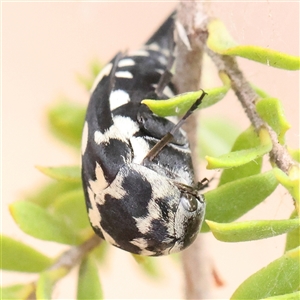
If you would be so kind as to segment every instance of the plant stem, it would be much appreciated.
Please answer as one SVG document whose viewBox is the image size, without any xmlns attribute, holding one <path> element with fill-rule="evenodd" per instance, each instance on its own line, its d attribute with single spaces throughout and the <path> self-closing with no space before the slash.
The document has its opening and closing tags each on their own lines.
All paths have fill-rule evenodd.
<svg viewBox="0 0 300 300">
<path fill-rule="evenodd" d="M 271 160 L 275 162 L 275 163 L 283 172 L 288 173 L 291 167 L 295 165 L 295 163 L 289 154 L 285 146 L 284 146 L 279 143 L 277 135 L 273 129 L 260 118 L 256 111 L 255 103 L 259 98 L 258 96 L 252 88 L 242 72 L 239 68 L 235 58 L 231 56 L 221 55 L 218 54 L 209 49 L 205 44 L 206 40 L 204 40 L 199 36 L 205 52 L 208 54 L 219 70 L 227 74 L 231 81 L 231 87 L 235 93 L 238 99 L 242 105 L 249 119 L 257 132 L 263 127 L 267 129 L 271 138 L 272 144 L 273 146 L 270 155 Z"/>
<path fill-rule="evenodd" d="M 52 271 L 60 269 L 64 269 L 65 271 L 63 274 L 64 276 L 74 267 L 81 261 L 83 257 L 89 253 L 89 252 L 100 244 L 102 240 L 97 236 L 94 233 L 93 236 L 80 245 L 72 247 L 63 253 L 58 258 L 54 263 L 49 269 L 49 271 L 51 270 Z M 37 300 L 36 296 L 35 289 L 29 296 L 27 299 L 30 300 Z M 36 283 L 32 283 L 35 285 L 36 287 Z"/>
<path fill-rule="evenodd" d="M 182 252 L 182 258 L 185 286 L 185 299 L 206 299 L 210 298 L 211 280 L 211 268 L 205 247 L 203 236 L 199 235 L 194 243 L 188 248 Z M 202 65 L 203 49 L 201 45 L 200 46 L 193 43 L 193 39 L 190 39 L 191 49 L 190 51 L 178 35 L 177 46 L 177 51 L 176 69 L 174 81 L 179 93 L 199 90 Z M 177 21 L 182 24 L 188 34 L 192 32 L 194 27 L 196 12 L 204 10 L 203 3 L 189 2 L 181 2 L 177 12 Z M 190 145 L 195 175 L 195 181 L 200 181 L 199 170 L 199 160 L 197 152 L 197 133 L 195 129 L 197 126 L 197 113 L 193 113 L 187 120 L 184 127 L 187 133 Z"/>
</svg>

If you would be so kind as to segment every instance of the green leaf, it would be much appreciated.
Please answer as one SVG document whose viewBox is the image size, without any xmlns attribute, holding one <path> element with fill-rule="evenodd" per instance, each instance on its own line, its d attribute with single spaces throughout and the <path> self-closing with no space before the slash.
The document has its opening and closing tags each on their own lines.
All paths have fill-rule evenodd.
<svg viewBox="0 0 300 300">
<path fill-rule="evenodd" d="M 300 292 L 294 292 L 296 293 L 291 293 L 277 296 L 265 298 L 261 300 L 299 300 L 300 298 Z"/>
<path fill-rule="evenodd" d="M 299 231 L 300 223 L 299 219 L 279 220 L 268 220 L 250 221 L 231 223 L 218 223 L 207 220 L 205 220 L 216 239 L 225 242 L 241 242 L 255 240 L 263 239 L 280 235 L 295 229 Z"/>
<path fill-rule="evenodd" d="M 199 147 L 200 155 L 203 159 L 205 155 L 214 156 L 219 156 L 230 151 L 230 149 L 235 140 L 238 135 L 238 131 L 237 127 L 230 123 L 230 121 L 223 119 L 219 117 L 214 117 L 206 118 L 201 116 L 201 123 L 199 124 L 198 137 L 198 143 Z"/>
<path fill-rule="evenodd" d="M 159 278 L 161 274 L 156 263 L 157 260 L 155 258 L 144 256 L 133 254 L 132 255 L 132 256 L 134 259 L 139 265 L 144 272 L 148 275 L 153 278 Z"/>
<path fill-rule="evenodd" d="M 14 300 L 18 299 L 19 300 L 23 299 L 25 300 L 29 299 L 29 297 L 33 292 L 35 290 L 35 286 L 34 283 L 29 283 L 31 284 L 17 284 L 9 286 L 1 287 L 0 286 L 0 291 L 1 299 L 6 300 L 10 299 Z"/>
<path fill-rule="evenodd" d="M 288 233 L 286 239 L 285 251 L 288 251 L 297 247 L 300 246 L 300 231 L 299 229 L 295 229 L 289 232 Z M 297 217 L 297 212 L 298 211 L 294 210 L 290 217 L 290 219 L 293 219 Z"/>
<path fill-rule="evenodd" d="M 95 259 L 96 259 L 99 264 L 103 264 L 106 260 L 108 252 L 110 245 L 108 243 L 102 242 L 99 246 L 95 247 L 91 252 L 91 253 Z"/>
<path fill-rule="evenodd" d="M 20 228 L 22 230 L 26 233 L 34 237 L 44 240 L 58 242 L 58 243 L 75 245 L 81 242 L 79 238 L 77 233 L 67 226 L 63 220 L 57 218 L 41 207 L 33 203 L 24 201 L 19 201 L 11 204 L 10 207 L 10 211 L 13 218 Z"/>
<path fill-rule="evenodd" d="M 229 168 L 238 167 L 244 165 L 261 157 L 272 149 L 272 144 L 268 133 L 265 129 L 261 129 L 259 135 L 260 133 L 260 138 L 261 142 L 260 145 L 252 148 L 232 152 L 215 158 L 215 157 L 206 156 L 207 163 L 207 169 L 225 168 Z"/>
<path fill-rule="evenodd" d="M 206 207 L 206 212 L 205 219 L 221 223 L 228 223 L 233 221 L 240 217 L 260 203 L 270 195 L 274 191 L 278 184 L 273 171 L 272 170 L 265 173 L 255 175 L 230 182 L 222 185 L 213 190 L 209 191 L 204 194 L 206 199 L 207 206 Z M 204 223 L 201 230 L 203 232 L 209 232 L 209 227 Z"/>
<path fill-rule="evenodd" d="M 299 290 L 300 284 L 299 270 L 300 266 L 299 262 L 300 256 L 300 249 L 299 247 L 285 253 L 282 257 L 272 262 L 267 266 L 263 268 L 248 278 L 239 286 L 230 299 L 232 300 L 237 299 L 259 299 L 287 294 L 296 292 Z"/>
<path fill-rule="evenodd" d="M 56 181 L 48 183 L 40 188 L 35 192 L 26 197 L 25 201 L 29 201 L 39 205 L 39 206 L 43 207 L 47 207 L 58 197 L 62 196 L 63 194 L 76 189 L 82 188 L 82 186 L 81 182 L 71 182 L 59 181 Z"/>
<path fill-rule="evenodd" d="M 296 209 L 297 207 L 299 212 L 300 212 L 299 207 L 299 202 L 300 198 L 299 194 L 300 188 L 300 184 L 299 179 L 300 175 L 300 171 L 298 166 L 293 166 L 289 171 L 289 175 L 285 174 L 283 171 L 278 168 L 274 168 L 275 175 L 280 184 L 284 186 L 286 188 L 296 201 Z"/>
<path fill-rule="evenodd" d="M 210 21 L 208 25 L 209 36 L 207 42 L 207 46 L 213 51 L 222 55 L 228 55 L 239 56 L 248 59 L 274 67 L 289 70 L 300 70 L 300 59 L 298 56 L 294 56 L 283 53 L 270 49 L 257 46 L 248 45 L 244 45 L 239 46 L 233 39 L 228 32 L 224 24 L 218 19 L 213 19 L 215 20 Z"/>
<path fill-rule="evenodd" d="M 36 168 L 44 174 L 50 177 L 51 178 L 58 180 L 70 182 L 75 182 L 77 183 L 81 182 L 81 171 L 79 167 L 80 166 L 70 166 L 50 167 L 36 166 Z"/>
<path fill-rule="evenodd" d="M 82 260 L 80 267 L 77 288 L 77 299 L 103 299 L 103 294 L 100 281 L 99 278 L 98 272 L 97 265 L 94 259 L 90 256 L 89 256 Z"/>
<path fill-rule="evenodd" d="M 54 215 L 61 219 L 71 228 L 77 232 L 87 228 L 91 230 L 91 228 L 86 211 L 86 207 L 85 202 L 83 191 L 82 189 L 77 189 L 63 194 L 62 196 L 56 198 L 51 207 Z"/>
<path fill-rule="evenodd" d="M 292 157 L 296 162 L 300 162 L 300 149 L 293 149 L 289 147 L 287 147 L 288 149 L 288 151 Z"/>
<path fill-rule="evenodd" d="M 1 235 L 1 257 L 5 258 L 1 260 L 1 269 L 6 270 L 25 272 L 40 272 L 49 267 L 53 263 L 53 259 L 52 259 L 30 247 L 24 244 L 9 237 Z"/>
<path fill-rule="evenodd" d="M 65 143 L 70 145 L 76 148 L 76 149 L 80 148 L 81 142 L 81 138 L 83 127 L 86 110 L 86 107 L 83 106 L 70 101 L 62 100 L 53 107 L 49 109 L 48 114 L 48 120 L 50 128 L 53 134 L 59 139 Z"/>
<path fill-rule="evenodd" d="M 258 113 L 263 120 L 269 124 L 276 133 L 278 137 L 279 142 L 284 145 L 285 138 L 285 134 L 286 132 L 291 126 L 288 122 L 284 114 L 283 108 L 281 103 L 278 99 L 274 98 L 263 98 L 256 103 L 256 108 Z"/>
<path fill-rule="evenodd" d="M 260 173 L 262 165 L 262 157 L 258 157 L 258 158 L 245 164 L 238 167 L 223 170 L 219 182 L 219 186 L 228 182 L 240 179 L 246 177 L 258 174 Z M 247 149 L 252 149 L 259 146 L 261 142 L 254 128 L 251 126 L 239 135 L 236 140 L 230 152 L 234 152 Z"/>
<path fill-rule="evenodd" d="M 182 115 L 187 112 L 190 108 L 202 94 L 203 92 L 201 89 L 200 91 L 184 93 L 176 96 L 172 98 L 165 100 L 157 100 L 145 99 L 141 102 L 149 107 L 151 111 L 158 115 L 163 117 L 170 116 L 175 116 Z M 203 99 L 202 102 L 198 108 L 201 109 L 208 107 L 214 104 L 223 99 L 229 89 L 229 85 L 224 86 L 205 90 L 207 94 Z"/>
<path fill-rule="evenodd" d="M 270 98 L 271 96 L 266 92 L 253 84 L 251 84 L 251 86 L 255 91 L 260 98 Z"/>
<path fill-rule="evenodd" d="M 57 280 L 61 279 L 63 277 L 67 274 L 67 269 L 62 267 L 61 268 L 52 270 L 45 271 L 41 273 L 39 278 L 37 282 L 36 291 L 36 298 L 38 299 L 42 299 L 47 300 L 53 298 L 51 297 L 52 293 L 53 287 Z"/>
<path fill-rule="evenodd" d="M 94 81 L 97 76 L 100 72 L 103 66 L 99 61 L 95 59 L 89 65 L 89 74 L 85 76 L 85 75 L 78 74 L 77 77 L 78 81 L 82 84 L 87 91 L 90 91 L 92 87 Z"/>
</svg>

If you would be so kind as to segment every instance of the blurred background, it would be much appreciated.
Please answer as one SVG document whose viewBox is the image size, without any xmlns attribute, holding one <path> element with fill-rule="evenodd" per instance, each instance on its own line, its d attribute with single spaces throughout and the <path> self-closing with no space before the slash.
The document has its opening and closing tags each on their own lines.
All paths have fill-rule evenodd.
<svg viewBox="0 0 300 300">
<path fill-rule="evenodd" d="M 96 58 L 105 63 L 119 51 L 136 49 L 149 37 L 176 6 L 177 2 L 162 2 L 116 3 L 75 1 L 77 2 L 37 2 L 27 3 L 17 2 L 2 2 L 2 9 L 2 193 L 2 232 L 28 244 L 53 257 L 59 254 L 66 247 L 50 242 L 41 242 L 23 233 L 15 224 L 9 214 L 8 207 L 9 203 L 23 198 L 26 193 L 44 182 L 46 178 L 33 167 L 36 165 L 62 165 L 79 163 L 79 156 L 64 147 L 48 133 L 45 115 L 46 109 L 56 100 L 64 96 L 84 104 L 88 103 L 89 95 L 77 81 L 77 74 L 87 74 L 89 63 Z M 222 19 L 234 38 L 241 44 L 252 44 L 274 49 L 294 55 L 299 55 L 299 2 L 262 2 L 210 3 L 209 8 L 211 15 Z M 162 277 L 158 280 L 150 279 L 142 273 L 130 255 L 120 250 L 112 248 L 104 266 L 99 271 L 106 299 L 140 298 L 176 299 L 183 297 L 183 282 L 180 267 L 167 258 L 157 258 L 162 270 Z M 211 262 L 224 282 L 224 287 L 214 287 L 212 299 L 226 299 L 245 278 L 278 257 L 283 253 L 285 236 L 253 242 L 234 244 L 228 244 L 216 241 L 210 234 L 206 234 L 205 239 Z M 286 115 L 292 127 L 287 134 L 287 144 L 292 147 L 299 147 L 299 73 L 276 69 L 239 59 L 240 66 L 249 80 L 273 96 L 282 100 Z M 243 219 L 267 218 L 271 219 L 288 218 L 292 209 L 292 200 L 285 190 L 279 187 L 270 198 L 246 215 Z M 222 102 L 201 112 L 201 116 L 224 118 L 236 125 L 240 132 L 248 127 L 249 123 L 233 93 L 229 93 Z M 76 291 L 75 280 L 76 269 L 57 286 L 54 293 L 55 299 L 73 299 Z M 206 69 L 202 75 L 203 87 L 213 87 L 220 84 L 210 61 L 206 61 Z M 6 284 L 36 280 L 34 275 L 4 272 L 2 282 Z M 219 176 L 215 171 L 207 171 L 203 161 L 203 177 Z"/>
</svg>

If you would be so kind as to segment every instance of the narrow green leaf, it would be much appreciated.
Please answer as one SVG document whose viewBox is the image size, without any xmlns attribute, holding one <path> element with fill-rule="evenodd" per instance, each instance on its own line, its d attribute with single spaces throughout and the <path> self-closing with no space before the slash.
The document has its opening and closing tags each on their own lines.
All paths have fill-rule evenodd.
<svg viewBox="0 0 300 300">
<path fill-rule="evenodd" d="M 77 288 L 77 299 L 90 299 L 88 300 L 95 299 L 103 299 L 103 294 L 99 277 L 98 272 L 97 265 L 94 259 L 90 256 L 89 256 L 82 260 L 80 267 Z"/>
<path fill-rule="evenodd" d="M 31 247 L 24 244 L 9 237 L 1 235 L 1 257 L 3 258 L 1 261 L 1 269 L 6 270 L 18 271 L 23 272 L 40 272 L 49 267 L 53 263 L 53 259 L 50 258 Z"/>
<path fill-rule="evenodd" d="M 103 66 L 97 59 L 94 59 L 89 65 L 88 75 L 84 75 L 78 74 L 77 77 L 78 81 L 82 84 L 87 91 L 90 91 L 92 87 L 94 81 L 97 76 L 100 72 Z"/>
<path fill-rule="evenodd" d="M 157 259 L 156 261 L 155 258 L 144 256 L 133 254 L 132 255 L 132 256 L 139 265 L 144 272 L 151 277 L 156 279 L 160 277 L 161 274 L 156 263 Z"/>
<path fill-rule="evenodd" d="M 288 233 L 286 239 L 285 251 L 288 251 L 295 248 L 300 246 L 300 231 L 299 229 L 295 229 L 289 232 Z M 290 217 L 290 219 L 293 219 L 297 217 L 297 212 L 298 211 L 294 210 Z"/>
<path fill-rule="evenodd" d="M 297 219 L 281 220 L 268 220 L 250 221 L 231 223 L 218 223 L 207 220 L 205 220 L 216 239 L 225 242 L 241 242 L 255 240 L 263 239 L 283 234 L 295 229 L 299 230 L 300 225 L 300 221 L 297 217 Z"/>
<path fill-rule="evenodd" d="M 63 194 L 61 197 L 57 197 L 53 203 L 51 207 L 54 215 L 65 221 L 65 222 L 69 227 L 74 229 L 75 231 L 79 231 L 87 228 L 91 229 L 91 228 L 86 211 L 85 201 L 82 189 L 77 189 Z"/>
<path fill-rule="evenodd" d="M 81 142 L 81 138 L 84 121 L 86 109 L 87 108 L 80 105 L 70 101 L 63 100 L 58 103 L 53 107 L 49 109 L 48 114 L 48 120 L 50 128 L 53 134 L 59 139 L 65 143 L 70 145 L 76 148 L 76 149 L 80 148 Z"/>
<path fill-rule="evenodd" d="M 11 214 L 21 230 L 30 235 L 34 237 L 38 238 L 42 240 L 53 241 L 64 244 L 72 244 L 72 245 L 80 243 L 80 239 L 78 238 L 78 234 L 68 227 L 66 223 L 52 215 L 47 211 L 41 207 L 33 203 L 24 201 L 19 201 L 11 204 L 10 209 Z"/>
<path fill-rule="evenodd" d="M 62 196 L 63 194 L 76 189 L 82 188 L 82 186 L 81 182 L 76 182 L 56 181 L 50 181 L 52 182 L 46 184 L 25 198 L 26 201 L 29 201 L 39 205 L 39 206 L 43 207 L 47 207 L 58 197 Z"/>
<path fill-rule="evenodd" d="M 106 260 L 108 252 L 110 245 L 108 243 L 102 242 L 99 246 L 95 247 L 91 252 L 91 253 L 95 259 L 96 259 L 99 264 L 103 264 Z"/>
<path fill-rule="evenodd" d="M 208 25 L 209 36 L 207 42 L 208 47 L 215 52 L 224 55 L 230 55 L 239 56 L 248 59 L 274 67 L 289 70 L 300 70 L 300 59 L 298 56 L 294 56 L 283 53 L 270 49 L 257 46 L 247 45 L 243 45 L 239 46 L 233 39 L 230 35 L 225 26 L 220 20 L 215 19 L 210 21 Z"/>
<path fill-rule="evenodd" d="M 256 103 L 256 108 L 258 113 L 263 120 L 269 124 L 276 133 L 278 137 L 279 142 L 284 145 L 285 138 L 285 134 L 286 132 L 291 126 L 288 122 L 284 114 L 283 108 L 281 103 L 278 99 L 274 98 L 263 98 Z"/>
<path fill-rule="evenodd" d="M 36 166 L 36 168 L 44 174 L 54 179 L 63 181 L 72 182 L 77 182 L 77 183 L 81 182 L 81 172 L 79 166 L 70 166 L 50 167 Z"/>
<path fill-rule="evenodd" d="M 255 175 L 230 182 L 222 185 L 213 190 L 209 191 L 204 194 L 206 199 L 207 206 L 206 207 L 206 214 L 205 218 L 220 223 L 228 223 L 233 221 L 240 217 L 260 203 L 270 195 L 274 191 L 278 184 L 273 171 L 273 170 L 264 173 Z M 203 232 L 209 232 L 209 227 L 204 223 L 201 230 Z"/>
<path fill-rule="evenodd" d="M 300 162 L 300 149 L 293 149 L 289 147 L 288 146 L 288 151 L 292 157 L 296 162 Z"/>
<path fill-rule="evenodd" d="M 214 157 L 206 156 L 207 163 L 207 169 L 226 168 L 238 167 L 245 164 L 255 160 L 261 157 L 272 149 L 272 144 L 269 136 L 266 130 L 261 129 L 260 134 L 260 138 L 261 142 L 260 145 L 252 148 L 231 152 L 227 154 L 220 156 L 216 158 Z"/>
<path fill-rule="evenodd" d="M 245 164 L 238 167 L 223 170 L 219 182 L 219 186 L 228 182 L 240 179 L 246 177 L 258 174 L 260 173 L 262 165 L 262 157 L 258 157 L 258 158 Z M 231 152 L 234 152 L 247 149 L 251 149 L 259 146 L 261 142 L 254 128 L 251 126 L 240 134 L 237 138 L 232 147 Z"/>
<path fill-rule="evenodd" d="M 247 299 L 251 300 L 277 296 L 292 293 L 299 291 L 300 285 L 300 266 L 299 262 L 300 256 L 300 249 L 299 247 L 285 253 L 282 257 L 272 262 L 267 266 L 263 268 L 248 278 L 239 286 L 230 299 L 232 300 L 237 299 Z"/>
<path fill-rule="evenodd" d="M 237 127 L 230 123 L 230 121 L 223 119 L 219 117 L 213 117 L 207 118 L 201 116 L 201 123 L 199 124 L 198 137 L 198 142 L 200 155 L 203 159 L 206 155 L 213 156 L 219 156 L 230 151 L 231 147 L 235 140 L 238 135 L 238 131 Z"/>
<path fill-rule="evenodd" d="M 298 166 L 293 166 L 289 171 L 289 175 L 285 174 L 283 171 L 278 168 L 274 168 L 275 175 L 280 184 L 284 186 L 286 188 L 296 201 L 296 209 L 297 207 L 299 212 L 300 212 L 299 207 L 299 202 L 300 198 L 299 194 L 300 188 L 300 184 L 299 179 L 300 175 L 300 171 Z"/>
<path fill-rule="evenodd" d="M 270 49 L 257 46 L 248 45 L 246 46 L 238 46 L 228 49 L 222 53 L 225 55 L 233 55 L 242 57 L 248 59 L 273 67 L 288 70 L 300 70 L 300 59 L 298 56 L 294 56 L 284 53 Z"/>
<path fill-rule="evenodd" d="M 300 298 L 300 292 L 294 292 L 296 293 L 291 293 L 277 296 L 265 298 L 261 300 L 299 300 Z"/>
<path fill-rule="evenodd" d="M 66 275 L 67 274 L 67 270 L 65 268 L 61 267 L 62 268 L 51 270 L 45 271 L 41 273 L 39 278 L 37 282 L 36 291 L 36 298 L 38 299 L 49 300 L 53 297 L 51 297 L 53 288 L 56 281 L 60 279 Z"/>
<path fill-rule="evenodd" d="M 10 300 L 8 299 L 14 300 L 18 299 L 19 300 L 27 300 L 30 295 L 34 290 L 35 289 L 35 285 L 32 283 L 28 284 L 17 284 L 9 286 L 1 287 L 0 288 L 0 293 L 1 299 L 6 300 Z"/>
<path fill-rule="evenodd" d="M 188 110 L 202 94 L 202 90 L 199 91 L 184 93 L 176 96 L 172 98 L 165 100 L 157 100 L 145 99 L 141 102 L 148 106 L 152 112 L 158 115 L 163 117 L 170 116 L 175 116 L 182 115 L 188 111 Z M 229 89 L 229 85 L 224 86 L 205 90 L 207 94 L 203 99 L 202 102 L 198 108 L 201 109 L 208 107 L 218 102 L 223 99 Z"/>
<path fill-rule="evenodd" d="M 260 98 L 270 98 L 271 96 L 266 92 L 260 88 L 256 86 L 253 84 L 251 84 L 251 86 L 255 91 Z"/>
</svg>

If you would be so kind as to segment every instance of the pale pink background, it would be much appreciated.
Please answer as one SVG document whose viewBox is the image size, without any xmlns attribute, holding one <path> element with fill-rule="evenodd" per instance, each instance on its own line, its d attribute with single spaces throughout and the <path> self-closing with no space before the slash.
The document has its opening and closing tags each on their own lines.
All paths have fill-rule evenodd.
<svg viewBox="0 0 300 300">
<path fill-rule="evenodd" d="M 2 227 L 4 233 L 27 243 L 52 256 L 59 254 L 63 247 L 54 243 L 39 241 L 22 233 L 14 223 L 8 212 L 8 204 L 23 197 L 26 191 L 45 181 L 45 177 L 35 170 L 34 165 L 54 165 L 78 163 L 79 157 L 62 147 L 46 130 L 45 109 L 51 105 L 53 101 L 63 95 L 87 104 L 89 95 L 76 83 L 76 73 L 87 73 L 87 65 L 94 58 L 98 58 L 105 62 L 120 50 L 137 49 L 173 9 L 177 3 L 85 3 L 80 1 L 68 3 L 2 3 L 2 65 L 3 129 L 2 140 L 3 144 Z M 223 19 L 235 39 L 244 44 L 254 44 L 279 50 L 295 55 L 299 55 L 299 3 L 276 3 L 265 1 L 260 3 L 211 3 L 210 9 L 212 14 Z M 105 266 L 101 268 L 100 274 L 106 298 L 182 298 L 183 283 L 180 269 L 167 258 L 157 258 L 163 269 L 163 277 L 158 281 L 153 281 L 144 276 L 127 253 L 113 248 Z M 226 299 L 245 278 L 282 254 L 284 236 L 257 242 L 234 244 L 227 244 L 216 241 L 211 235 L 206 234 L 207 246 L 212 261 L 226 285 L 213 291 L 213 299 Z M 290 146 L 299 147 L 299 73 L 274 69 L 243 60 L 239 60 L 249 80 L 282 100 L 286 114 L 293 127 L 287 134 L 287 141 Z M 273 196 L 247 215 L 243 219 L 266 218 L 287 218 L 292 210 L 291 199 L 284 189 L 278 188 Z M 236 122 L 243 131 L 248 125 L 242 109 L 231 92 L 224 101 L 202 112 L 206 116 L 224 116 Z M 55 299 L 75 298 L 75 270 L 55 290 Z M 35 275 L 4 272 L 3 277 L 3 284 L 35 280 Z M 214 76 L 203 73 L 203 87 L 214 86 Z M 203 176 L 210 178 L 215 172 L 204 171 Z"/>
</svg>

